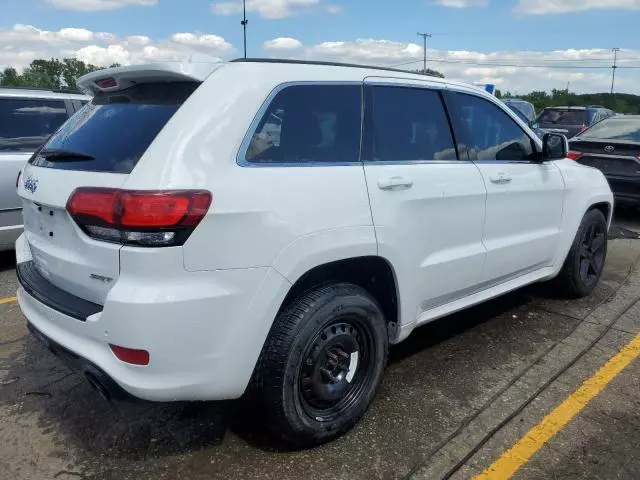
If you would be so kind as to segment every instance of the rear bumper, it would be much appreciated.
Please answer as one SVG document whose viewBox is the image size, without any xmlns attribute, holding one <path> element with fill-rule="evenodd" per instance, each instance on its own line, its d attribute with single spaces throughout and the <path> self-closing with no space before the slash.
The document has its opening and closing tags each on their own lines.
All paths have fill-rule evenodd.
<svg viewBox="0 0 640 480">
<path fill-rule="evenodd" d="M 199 400 L 221 400 L 241 397 L 249 382 L 256 362 L 280 303 L 288 290 L 289 284 L 281 275 L 269 268 L 204 272 L 188 272 L 183 269 L 167 269 L 171 253 L 148 250 L 135 256 L 138 261 L 158 269 L 153 275 L 131 261 L 132 271 L 124 268 L 107 297 L 103 310 L 81 321 L 45 303 L 21 286 L 17 295 L 19 304 L 31 326 L 52 344 L 71 353 L 80 362 L 82 371 L 95 368 L 128 394 L 141 399 L 155 401 Z M 108 344 L 147 350 L 151 360 L 147 366 L 130 365 L 117 359 Z M 22 235 L 16 245 L 18 263 L 30 261 L 29 246 Z"/>
</svg>

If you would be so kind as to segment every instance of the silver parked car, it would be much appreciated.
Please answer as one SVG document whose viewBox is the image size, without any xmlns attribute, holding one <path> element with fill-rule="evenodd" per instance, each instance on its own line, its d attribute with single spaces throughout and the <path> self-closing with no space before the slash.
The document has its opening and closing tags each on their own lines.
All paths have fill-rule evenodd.
<svg viewBox="0 0 640 480">
<path fill-rule="evenodd" d="M 36 149 L 72 115 L 91 99 L 88 96 L 62 91 L 0 87 L 0 251 L 13 249 L 14 242 L 22 231 L 21 203 L 16 192 L 17 179 L 19 172 Z"/>
</svg>

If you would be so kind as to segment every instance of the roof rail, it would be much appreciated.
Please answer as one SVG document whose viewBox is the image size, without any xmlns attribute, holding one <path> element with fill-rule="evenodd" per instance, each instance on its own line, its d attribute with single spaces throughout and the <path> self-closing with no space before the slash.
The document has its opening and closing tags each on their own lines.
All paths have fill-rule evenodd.
<svg viewBox="0 0 640 480">
<path fill-rule="evenodd" d="M 60 93 L 77 94 L 82 95 L 82 92 L 76 89 L 71 89 L 65 88 L 57 89 L 38 87 L 16 86 L 10 86 L 4 85 L 0 87 L 0 89 L 26 90 L 37 91 L 44 91 L 56 93 Z"/>
<path fill-rule="evenodd" d="M 296 60 L 290 59 L 264 58 L 238 58 L 229 61 L 233 63 L 272 63 L 293 64 L 312 65 L 335 66 L 356 68 L 373 69 L 385 71 L 389 71 L 422 75 L 419 71 L 404 70 L 391 67 L 378 66 L 355 64 L 335 62 L 323 61 Z M 437 79 L 441 77 L 433 77 Z"/>
<path fill-rule="evenodd" d="M 588 105 L 587 108 L 604 108 L 602 109 L 607 108 L 601 105 Z"/>
</svg>

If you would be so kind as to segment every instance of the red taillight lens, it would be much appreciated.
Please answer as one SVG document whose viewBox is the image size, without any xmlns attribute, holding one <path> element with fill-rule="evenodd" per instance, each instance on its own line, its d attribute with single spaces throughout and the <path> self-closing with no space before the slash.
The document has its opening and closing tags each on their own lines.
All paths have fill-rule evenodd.
<svg viewBox="0 0 640 480">
<path fill-rule="evenodd" d="M 193 230 L 206 214 L 211 203 L 211 194 L 207 191 L 134 191 L 105 188 L 88 188 L 78 188 L 68 200 L 67 210 L 77 223 L 89 236 L 103 240 L 145 246 L 167 246 L 182 245 Z"/>
<path fill-rule="evenodd" d="M 135 365 L 148 365 L 150 357 L 149 352 L 145 350 L 132 349 L 111 344 L 110 343 L 110 348 L 116 357 L 123 362 Z"/>
<path fill-rule="evenodd" d="M 567 154 L 567 158 L 573 160 L 577 160 L 583 155 L 582 152 L 574 151 L 569 151 Z"/>
<path fill-rule="evenodd" d="M 111 77 L 107 77 L 96 81 L 95 84 L 99 87 L 103 89 L 115 87 L 117 86 L 117 82 L 115 78 Z"/>
<path fill-rule="evenodd" d="M 19 172 L 16 179 L 16 190 L 19 186 L 19 184 L 21 176 L 21 171 L 19 171 Z"/>
</svg>

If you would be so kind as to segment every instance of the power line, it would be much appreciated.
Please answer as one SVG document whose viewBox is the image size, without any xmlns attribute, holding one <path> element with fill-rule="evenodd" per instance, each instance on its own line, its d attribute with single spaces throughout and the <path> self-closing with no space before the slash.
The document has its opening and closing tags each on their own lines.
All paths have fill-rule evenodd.
<svg viewBox="0 0 640 480">
<path fill-rule="evenodd" d="M 450 60 L 430 58 L 429 62 L 453 64 L 457 64 L 475 66 L 500 67 L 533 68 L 547 68 L 570 69 L 610 69 L 610 66 L 602 65 L 558 65 L 551 63 L 546 65 L 542 64 L 493 63 L 485 62 L 479 62 L 459 60 Z M 396 64 L 388 65 L 391 67 L 395 67 L 409 65 L 421 62 L 423 60 L 415 60 Z M 616 69 L 640 69 L 640 66 L 616 66 Z"/>
</svg>

